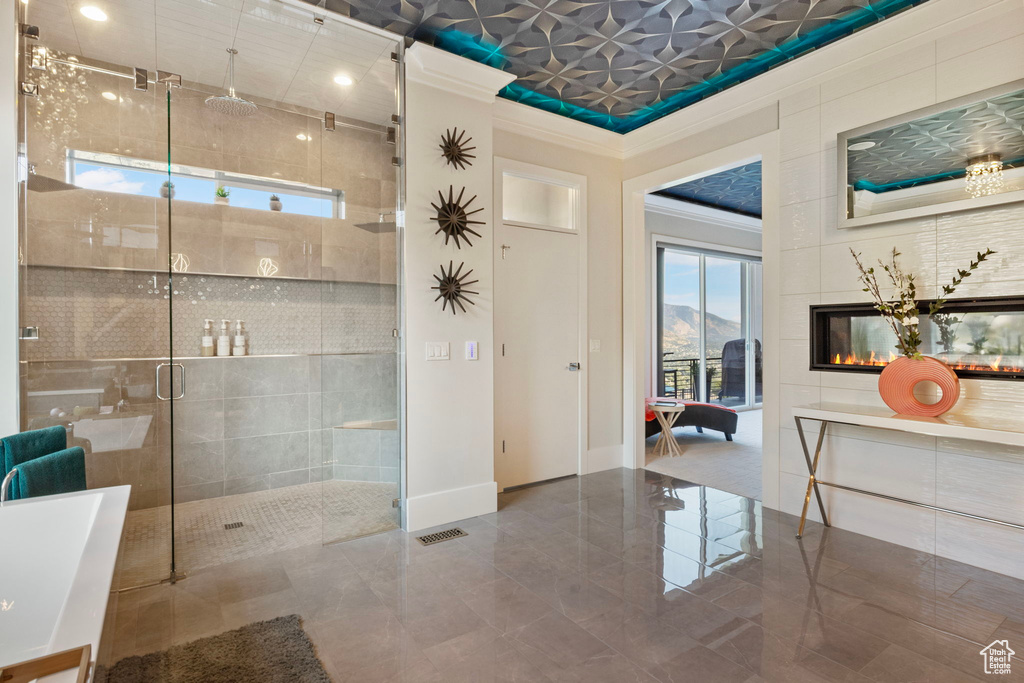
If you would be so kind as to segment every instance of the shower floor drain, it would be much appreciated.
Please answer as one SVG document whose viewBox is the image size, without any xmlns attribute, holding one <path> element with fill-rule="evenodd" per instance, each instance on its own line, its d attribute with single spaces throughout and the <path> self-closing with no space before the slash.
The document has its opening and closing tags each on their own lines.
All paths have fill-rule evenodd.
<svg viewBox="0 0 1024 683">
<path fill-rule="evenodd" d="M 468 534 L 459 528 L 453 528 L 443 531 L 418 537 L 416 538 L 423 546 L 431 545 L 456 538 L 468 536 Z"/>
<path fill-rule="evenodd" d="M 225 524 L 224 527 L 227 530 L 235 529 L 243 527 L 243 522 L 232 522 L 234 523 Z"/>
</svg>

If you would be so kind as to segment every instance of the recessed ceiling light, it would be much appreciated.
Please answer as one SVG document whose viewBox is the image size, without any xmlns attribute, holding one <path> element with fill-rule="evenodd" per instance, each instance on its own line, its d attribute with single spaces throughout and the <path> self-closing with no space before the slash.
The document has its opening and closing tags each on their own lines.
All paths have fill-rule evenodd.
<svg viewBox="0 0 1024 683">
<path fill-rule="evenodd" d="M 300 133 L 297 136 L 296 135 L 297 139 L 301 141 L 305 141 L 309 139 L 309 138 L 306 134 Z"/>
<path fill-rule="evenodd" d="M 343 74 L 339 74 L 334 77 L 334 82 L 340 85 L 345 86 L 350 86 L 354 82 L 352 78 L 348 76 Z"/>
<path fill-rule="evenodd" d="M 104 91 L 106 92 L 101 93 L 102 97 L 108 100 L 113 101 L 117 100 L 118 96 L 114 93 L 108 91 Z"/>
<path fill-rule="evenodd" d="M 101 22 L 107 20 L 107 14 L 101 9 L 95 6 L 87 5 L 80 8 L 80 13 L 88 19 Z"/>
<path fill-rule="evenodd" d="M 853 151 L 863 151 L 874 147 L 877 143 L 873 141 L 861 141 L 863 142 L 858 142 L 848 145 L 848 150 Z"/>
</svg>

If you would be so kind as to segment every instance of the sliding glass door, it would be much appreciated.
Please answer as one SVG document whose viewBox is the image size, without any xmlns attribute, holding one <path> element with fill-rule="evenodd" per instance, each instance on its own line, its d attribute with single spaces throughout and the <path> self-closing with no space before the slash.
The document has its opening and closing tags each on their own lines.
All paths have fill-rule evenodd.
<svg viewBox="0 0 1024 683">
<path fill-rule="evenodd" d="M 698 250 L 659 244 L 657 250 L 655 388 L 658 395 L 735 407 L 751 407 L 761 403 L 761 263 L 756 257 Z"/>
</svg>

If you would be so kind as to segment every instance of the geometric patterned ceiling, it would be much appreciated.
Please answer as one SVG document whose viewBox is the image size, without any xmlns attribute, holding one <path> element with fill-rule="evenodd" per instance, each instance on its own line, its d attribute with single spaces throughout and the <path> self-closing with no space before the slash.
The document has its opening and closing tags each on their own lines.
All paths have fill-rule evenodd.
<svg viewBox="0 0 1024 683">
<path fill-rule="evenodd" d="M 848 139 L 846 144 L 874 143 L 868 150 L 848 150 L 848 183 L 858 190 L 867 190 L 876 193 L 908 188 L 963 177 L 968 160 L 985 154 L 998 154 L 1007 168 L 1024 164 L 1024 91 L 1017 91 Z"/>
<path fill-rule="evenodd" d="M 659 196 L 723 210 L 747 216 L 758 218 L 762 218 L 761 162 L 757 161 L 746 165 L 729 169 L 655 192 Z"/>
<path fill-rule="evenodd" d="M 306 0 L 312 3 L 512 73 L 517 79 L 499 95 L 623 134 L 685 107 L 927 0 L 528 0 L 520 2 L 505 0 Z"/>
</svg>

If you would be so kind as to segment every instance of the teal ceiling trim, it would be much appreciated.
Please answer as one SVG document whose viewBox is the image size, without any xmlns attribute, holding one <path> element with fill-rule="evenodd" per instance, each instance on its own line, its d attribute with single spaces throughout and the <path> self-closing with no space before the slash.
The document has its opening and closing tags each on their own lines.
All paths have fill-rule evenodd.
<svg viewBox="0 0 1024 683">
<path fill-rule="evenodd" d="M 597 112 L 535 91 L 514 82 L 498 93 L 501 97 L 618 133 L 625 134 L 764 73 L 775 67 L 922 3 L 927 0 L 878 0 L 803 35 L 757 55 L 740 64 L 705 81 L 668 97 L 654 104 L 622 117 Z M 481 38 L 450 27 L 432 34 L 429 38 L 437 47 L 498 69 L 505 69 L 509 61 L 499 46 L 487 43 Z"/>
<path fill-rule="evenodd" d="M 876 194 L 915 187 L 948 180 L 961 178 L 966 176 L 966 168 L 960 168 L 916 178 L 904 179 L 887 183 L 877 184 L 865 179 L 859 180 L 853 183 L 853 189 L 858 190 L 866 190 Z M 1024 157 L 1003 161 L 1003 170 L 1024 166 Z"/>
</svg>

